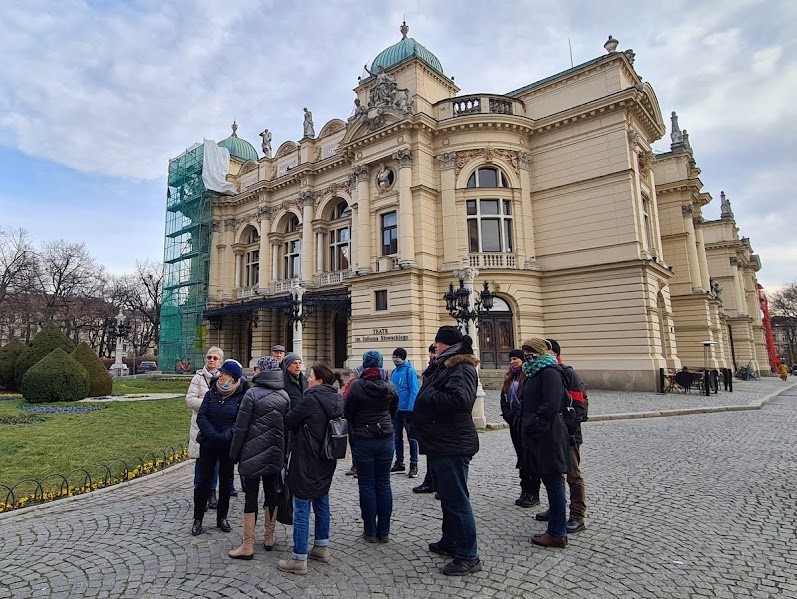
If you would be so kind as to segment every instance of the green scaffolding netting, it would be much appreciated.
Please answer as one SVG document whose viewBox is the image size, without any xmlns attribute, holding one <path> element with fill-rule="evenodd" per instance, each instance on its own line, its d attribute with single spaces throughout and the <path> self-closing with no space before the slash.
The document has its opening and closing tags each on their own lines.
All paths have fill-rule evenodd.
<svg viewBox="0 0 797 599">
<path fill-rule="evenodd" d="M 202 181 L 203 145 L 198 145 L 169 162 L 164 258 L 164 277 L 159 348 L 159 369 L 164 372 L 174 372 L 180 360 L 189 360 L 191 372 L 203 366 L 206 338 L 202 315 L 206 305 L 209 276 L 210 248 L 212 222 L 211 193 L 206 189 Z"/>
</svg>

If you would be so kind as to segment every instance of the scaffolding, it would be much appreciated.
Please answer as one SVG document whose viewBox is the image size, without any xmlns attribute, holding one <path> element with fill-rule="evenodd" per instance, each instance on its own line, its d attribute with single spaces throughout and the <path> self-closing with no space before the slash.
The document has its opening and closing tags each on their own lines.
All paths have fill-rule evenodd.
<svg viewBox="0 0 797 599">
<path fill-rule="evenodd" d="M 164 372 L 176 371 L 179 362 L 189 361 L 191 373 L 203 366 L 206 347 L 206 337 L 203 316 L 207 301 L 212 227 L 212 197 L 216 194 L 206 189 L 202 177 L 204 150 L 200 143 L 169 162 L 164 257 L 164 277 L 159 350 L 159 369 Z"/>
</svg>

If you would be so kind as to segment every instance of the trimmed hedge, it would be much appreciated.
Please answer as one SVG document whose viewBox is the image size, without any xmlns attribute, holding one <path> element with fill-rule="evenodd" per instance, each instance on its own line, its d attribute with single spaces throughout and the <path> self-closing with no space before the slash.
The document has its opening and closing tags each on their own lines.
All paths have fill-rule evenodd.
<svg viewBox="0 0 797 599">
<path fill-rule="evenodd" d="M 20 390 L 26 400 L 33 403 L 65 401 L 76 401 L 87 397 L 89 390 L 89 377 L 84 367 L 62 349 L 57 348 L 38 362 L 24 374 Z"/>
<path fill-rule="evenodd" d="M 59 348 L 68 353 L 73 352 L 74 346 L 64 334 L 56 326 L 46 326 L 36 336 L 30 346 L 26 348 L 19 356 L 16 361 L 14 369 L 15 382 L 17 389 L 21 388 L 21 385 L 24 374 L 32 367 L 55 349 Z"/>
<path fill-rule="evenodd" d="M 18 339 L 14 339 L 0 349 L 0 388 L 14 391 L 17 387 L 14 374 L 15 363 L 20 355 L 27 347 L 25 343 Z"/>
<path fill-rule="evenodd" d="M 112 378 L 101 360 L 85 342 L 81 342 L 71 354 L 76 361 L 83 366 L 88 374 L 90 389 L 87 397 L 94 397 L 110 395 L 112 391 Z"/>
</svg>

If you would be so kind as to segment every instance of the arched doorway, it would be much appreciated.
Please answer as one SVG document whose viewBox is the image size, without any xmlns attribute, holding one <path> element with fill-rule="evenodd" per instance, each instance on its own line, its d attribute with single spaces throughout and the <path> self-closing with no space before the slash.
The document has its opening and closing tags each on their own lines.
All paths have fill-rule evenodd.
<svg viewBox="0 0 797 599">
<path fill-rule="evenodd" d="M 509 353 L 515 346 L 513 320 L 510 306 L 502 299 L 497 296 L 494 300 L 493 310 L 479 320 L 479 343 L 481 368 L 488 369 L 503 369 L 507 367 L 509 360 Z"/>
</svg>

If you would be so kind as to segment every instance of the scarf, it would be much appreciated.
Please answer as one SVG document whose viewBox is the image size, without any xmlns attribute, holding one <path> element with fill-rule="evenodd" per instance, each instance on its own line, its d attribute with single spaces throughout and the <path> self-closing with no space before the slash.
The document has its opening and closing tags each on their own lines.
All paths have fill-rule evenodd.
<svg viewBox="0 0 797 599">
<path fill-rule="evenodd" d="M 546 353 L 537 358 L 530 361 L 525 361 L 522 366 L 522 369 L 527 378 L 531 378 L 544 368 L 550 366 L 557 365 L 557 361 L 555 357 L 550 354 Z"/>
<path fill-rule="evenodd" d="M 222 400 L 225 400 L 233 394 L 237 390 L 241 382 L 241 378 L 232 384 L 229 389 L 225 390 L 221 388 L 217 381 L 216 388 Z"/>
<path fill-rule="evenodd" d="M 520 398 L 518 394 L 519 386 L 519 379 L 514 379 L 510 385 L 507 391 L 507 398 L 510 411 L 514 411 L 520 407 L 521 402 Z"/>
</svg>

